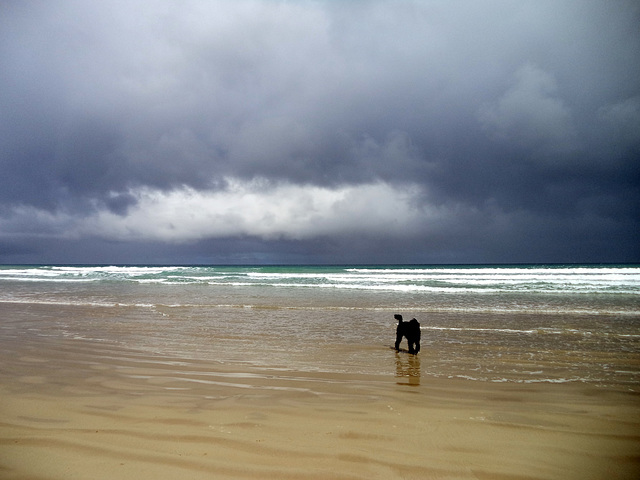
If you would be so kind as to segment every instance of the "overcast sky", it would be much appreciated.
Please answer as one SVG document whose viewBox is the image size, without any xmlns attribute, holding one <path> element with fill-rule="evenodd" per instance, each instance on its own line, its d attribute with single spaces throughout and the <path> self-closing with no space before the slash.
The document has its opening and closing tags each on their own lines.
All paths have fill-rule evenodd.
<svg viewBox="0 0 640 480">
<path fill-rule="evenodd" d="M 636 1 L 515 0 L 511 1 L 277 0 L 215 0 L 31 1 L 5 0 L 0 3 L 0 263 L 423 263 L 640 262 L 640 4 Z"/>
</svg>

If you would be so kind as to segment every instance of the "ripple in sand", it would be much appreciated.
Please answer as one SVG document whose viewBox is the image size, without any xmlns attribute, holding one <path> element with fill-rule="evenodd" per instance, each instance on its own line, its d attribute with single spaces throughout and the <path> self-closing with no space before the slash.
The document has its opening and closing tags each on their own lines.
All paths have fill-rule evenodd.
<svg viewBox="0 0 640 480">
<path fill-rule="evenodd" d="M 42 384 L 46 383 L 46 378 L 42 376 L 23 376 L 19 378 L 20 383 L 33 384 Z"/>
</svg>

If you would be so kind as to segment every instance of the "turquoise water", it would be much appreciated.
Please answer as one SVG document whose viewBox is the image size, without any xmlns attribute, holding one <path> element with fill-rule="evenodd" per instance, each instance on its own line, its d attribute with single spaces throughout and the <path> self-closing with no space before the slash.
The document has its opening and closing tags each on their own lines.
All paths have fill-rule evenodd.
<svg viewBox="0 0 640 480">
<path fill-rule="evenodd" d="M 640 266 L 630 265 L 611 265 L 601 266 L 579 265 L 546 265 L 492 266 L 0 266 L 0 281 L 67 282 L 121 282 L 154 283 L 167 285 L 184 284 L 287 287 L 326 288 L 389 291 L 407 293 L 510 292 L 555 293 L 615 293 L 637 295 L 640 288 Z"/>
<path fill-rule="evenodd" d="M 388 348 L 394 341 L 395 312 L 422 322 L 423 350 L 419 356 L 419 376 L 466 378 L 482 381 L 547 382 L 585 381 L 636 388 L 640 379 L 640 265 L 546 265 L 506 266 L 4 266 L 0 267 L 0 301 L 3 341 L 37 342 L 43 338 L 72 338 L 111 343 L 155 353 L 205 359 L 229 364 L 246 363 L 268 367 L 315 371 L 397 374 L 404 361 Z"/>
</svg>

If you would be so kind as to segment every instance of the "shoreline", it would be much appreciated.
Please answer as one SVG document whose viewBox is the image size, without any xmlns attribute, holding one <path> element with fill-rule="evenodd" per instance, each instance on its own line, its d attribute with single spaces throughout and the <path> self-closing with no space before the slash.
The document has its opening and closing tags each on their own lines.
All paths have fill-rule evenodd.
<svg viewBox="0 0 640 480">
<path fill-rule="evenodd" d="M 528 479 L 632 479 L 640 470 L 640 398 L 637 393 L 583 383 L 547 384 L 498 383 L 411 376 L 411 371 L 387 376 L 298 371 L 280 366 L 260 367 L 168 356 L 76 339 L 40 339 L 41 343 L 0 353 L 0 477 L 8 479 L 50 480 L 68 478 L 173 479 L 177 478 L 268 479 L 350 479 L 441 478 L 519 480 Z"/>
</svg>

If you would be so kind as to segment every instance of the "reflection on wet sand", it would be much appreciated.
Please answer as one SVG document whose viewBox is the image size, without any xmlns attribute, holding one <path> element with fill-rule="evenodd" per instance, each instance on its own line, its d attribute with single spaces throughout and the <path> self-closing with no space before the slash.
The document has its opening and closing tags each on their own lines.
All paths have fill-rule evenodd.
<svg viewBox="0 0 640 480">
<path fill-rule="evenodd" d="M 636 479 L 639 466 L 638 405 L 637 393 L 585 384 L 513 384 L 434 378 L 428 374 L 435 360 L 432 351 L 426 353 L 425 382 L 421 383 L 421 356 L 394 351 L 395 358 L 387 351 L 377 350 L 388 371 L 383 375 L 312 372 L 272 366 L 233 365 L 185 356 L 160 355 L 84 338 L 57 338 L 18 331 L 20 341 L 0 341 L 0 476 L 4 479 L 60 480 L 70 478 L 137 480 L 141 479 L 172 480 L 176 478 L 238 480 L 283 478 L 357 480 L 412 478 L 594 480 L 603 478 Z"/>
<path fill-rule="evenodd" d="M 419 386 L 421 374 L 420 359 L 419 355 L 409 354 L 398 352 L 396 352 L 396 371 L 397 383 L 401 385 Z"/>
</svg>

